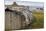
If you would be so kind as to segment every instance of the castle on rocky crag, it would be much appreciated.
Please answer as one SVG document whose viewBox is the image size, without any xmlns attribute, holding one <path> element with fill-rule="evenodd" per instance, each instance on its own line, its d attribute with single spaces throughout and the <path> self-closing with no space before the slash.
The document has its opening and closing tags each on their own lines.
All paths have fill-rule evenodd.
<svg viewBox="0 0 46 31">
<path fill-rule="evenodd" d="M 26 9 L 27 10 L 30 8 L 28 6 L 18 5 L 17 5 L 15 1 L 12 5 L 5 5 L 5 29 L 18 29 L 25 28 L 26 24 L 24 23 L 26 23 L 25 18 L 25 16 L 19 12 L 25 10 Z"/>
</svg>

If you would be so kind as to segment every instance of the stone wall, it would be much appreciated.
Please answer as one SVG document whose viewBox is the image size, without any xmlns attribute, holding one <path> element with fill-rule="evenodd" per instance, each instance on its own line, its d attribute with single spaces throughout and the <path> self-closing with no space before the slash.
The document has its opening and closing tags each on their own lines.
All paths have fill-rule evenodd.
<svg viewBox="0 0 46 31">
<path fill-rule="evenodd" d="M 5 29 L 21 29 L 22 24 L 21 26 L 22 23 L 21 18 L 21 16 L 19 15 L 17 15 L 13 12 L 7 12 L 6 10 L 5 15 Z"/>
</svg>

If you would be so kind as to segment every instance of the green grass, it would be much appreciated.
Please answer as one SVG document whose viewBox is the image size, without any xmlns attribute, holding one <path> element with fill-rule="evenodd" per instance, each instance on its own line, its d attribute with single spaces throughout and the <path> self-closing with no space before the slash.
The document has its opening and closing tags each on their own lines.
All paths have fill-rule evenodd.
<svg viewBox="0 0 46 31">
<path fill-rule="evenodd" d="M 32 14 L 33 17 L 32 22 L 32 28 L 43 28 L 44 24 L 44 13 L 39 11 L 40 12 L 32 12 L 33 16 Z"/>
</svg>

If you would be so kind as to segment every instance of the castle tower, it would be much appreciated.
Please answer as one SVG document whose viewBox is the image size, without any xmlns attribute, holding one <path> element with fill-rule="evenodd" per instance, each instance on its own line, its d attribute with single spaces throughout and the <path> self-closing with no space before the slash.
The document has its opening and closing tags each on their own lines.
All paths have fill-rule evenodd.
<svg viewBox="0 0 46 31">
<path fill-rule="evenodd" d="M 16 2 L 13 2 L 12 6 L 18 6 Z"/>
</svg>

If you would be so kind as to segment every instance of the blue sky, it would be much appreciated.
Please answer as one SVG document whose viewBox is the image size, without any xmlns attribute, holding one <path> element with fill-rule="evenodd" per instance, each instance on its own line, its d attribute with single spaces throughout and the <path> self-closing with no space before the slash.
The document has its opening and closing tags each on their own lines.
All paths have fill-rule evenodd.
<svg viewBox="0 0 46 31">
<path fill-rule="evenodd" d="M 5 0 L 5 4 L 8 5 L 13 4 L 13 2 L 15 2 L 19 5 L 31 6 L 43 7 L 44 6 L 43 2 L 35 2 L 27 1 L 15 0 Z"/>
</svg>

